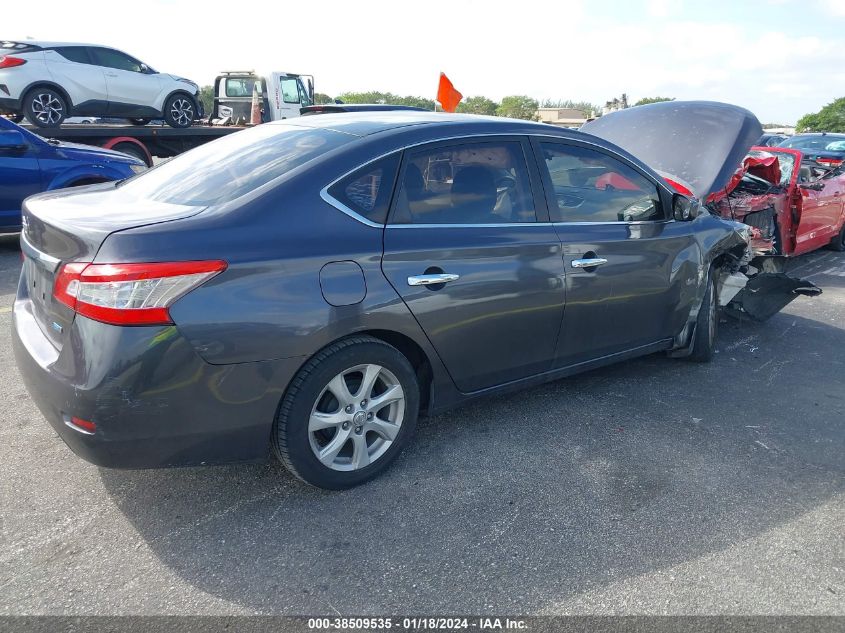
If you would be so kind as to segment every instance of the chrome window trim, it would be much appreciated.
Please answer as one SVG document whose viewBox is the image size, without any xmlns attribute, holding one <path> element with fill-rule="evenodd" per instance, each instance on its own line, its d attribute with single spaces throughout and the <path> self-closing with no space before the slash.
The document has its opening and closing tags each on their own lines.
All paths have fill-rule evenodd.
<svg viewBox="0 0 845 633">
<path fill-rule="evenodd" d="M 504 222 L 500 223 L 464 224 L 419 223 L 397 224 L 388 224 L 383 227 L 386 229 L 411 229 L 434 228 L 497 228 L 522 227 L 551 226 L 551 223 L 543 222 L 527 222 L 511 223 Z"/>
<path fill-rule="evenodd" d="M 385 227 L 384 224 L 374 222 L 356 212 L 333 197 L 328 192 L 329 188 L 358 169 L 355 169 L 325 187 L 320 192 L 320 197 L 326 202 L 351 218 L 367 226 L 381 229 Z M 361 166 L 365 166 L 370 163 Z"/>
<path fill-rule="evenodd" d="M 466 134 L 422 141 L 395 148 L 351 169 L 332 181 L 320 191 L 321 199 L 346 215 L 369 227 L 376 228 L 442 228 L 451 227 L 464 228 L 475 227 L 482 228 L 536 226 L 582 225 L 629 225 L 673 222 L 673 219 L 628 222 L 622 221 L 592 222 L 541 222 L 519 223 L 463 224 L 427 224 L 423 223 L 391 224 L 374 222 L 356 212 L 329 194 L 328 190 L 343 179 L 364 168 L 395 153 L 430 144 L 473 138 L 506 137 L 522 137 L 531 138 L 554 139 L 565 142 L 574 140 L 580 143 L 594 147 L 612 156 L 614 152 L 608 152 L 608 149 L 597 143 L 582 139 L 573 139 L 569 137 L 548 134 L 524 132 L 503 132 L 497 133 Z M 657 186 L 662 186 L 658 181 Z"/>
</svg>

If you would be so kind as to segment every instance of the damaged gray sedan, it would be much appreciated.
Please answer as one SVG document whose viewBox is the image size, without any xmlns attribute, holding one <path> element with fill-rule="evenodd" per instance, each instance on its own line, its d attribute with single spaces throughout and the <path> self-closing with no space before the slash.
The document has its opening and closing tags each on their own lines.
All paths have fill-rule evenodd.
<svg viewBox="0 0 845 633">
<path fill-rule="evenodd" d="M 272 452 L 293 474 L 316 486 L 337 489 L 361 484 L 386 468 L 411 439 L 419 413 L 437 413 L 482 396 L 512 390 L 656 351 L 705 362 L 714 354 L 719 305 L 760 318 L 815 287 L 803 282 L 758 273 L 749 266 L 750 227 L 719 218 L 698 203 L 726 184 L 762 129 L 751 113 L 725 104 L 671 102 L 610 114 L 576 132 L 515 120 L 423 112 L 345 113 L 264 124 L 197 148 L 121 184 L 105 184 L 37 196 L 25 202 L 22 242 L 24 265 L 14 309 L 14 350 L 26 386 L 51 425 L 77 454 L 104 467 L 141 468 L 266 459 Z"/>
</svg>

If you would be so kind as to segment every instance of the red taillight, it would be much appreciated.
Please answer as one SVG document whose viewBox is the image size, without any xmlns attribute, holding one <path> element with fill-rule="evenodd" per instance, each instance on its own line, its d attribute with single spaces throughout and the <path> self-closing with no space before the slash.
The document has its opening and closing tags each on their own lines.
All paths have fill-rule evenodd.
<svg viewBox="0 0 845 633">
<path fill-rule="evenodd" d="M 9 68 L 20 66 L 26 63 L 27 60 L 21 58 L 10 56 L 4 56 L 0 58 L 0 69 L 4 69 Z"/>
<path fill-rule="evenodd" d="M 843 164 L 843 159 L 825 158 L 817 158 L 817 162 L 821 164 L 825 164 L 831 166 L 838 166 Z"/>
<path fill-rule="evenodd" d="M 96 424 L 92 422 L 75 417 L 70 417 L 70 419 L 65 418 L 66 424 L 72 428 L 74 428 L 87 434 L 94 434 L 96 430 Z"/>
<path fill-rule="evenodd" d="M 81 315 L 101 322 L 118 325 L 155 325 L 172 323 L 168 309 L 176 300 L 227 268 L 226 262 L 218 260 L 204 261 L 109 264 L 69 263 L 63 266 L 54 283 L 54 298 Z"/>
</svg>

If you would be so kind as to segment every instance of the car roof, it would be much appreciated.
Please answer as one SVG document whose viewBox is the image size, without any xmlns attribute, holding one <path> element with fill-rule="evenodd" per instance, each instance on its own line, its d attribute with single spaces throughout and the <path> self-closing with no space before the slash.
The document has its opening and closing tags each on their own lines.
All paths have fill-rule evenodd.
<svg viewBox="0 0 845 633">
<path fill-rule="evenodd" d="M 289 125 L 328 129 L 361 137 L 411 126 L 444 127 L 467 128 L 460 131 L 470 133 L 474 131 L 483 132 L 488 131 L 492 128 L 503 133 L 523 134 L 538 133 L 547 134 L 560 128 L 545 124 L 516 119 L 468 114 L 453 114 L 429 111 L 409 110 L 389 110 L 385 111 L 365 111 L 322 114 L 318 116 L 301 117 L 272 122 L 264 125 Z"/>
<path fill-rule="evenodd" d="M 38 40 L 0 40 L 0 48 L 14 48 L 20 46 L 40 48 L 49 48 L 67 46 L 79 46 L 105 48 L 114 48 L 101 44 L 97 44 L 74 42 L 42 41 Z M 6 46 L 10 44 L 15 46 Z"/>
</svg>

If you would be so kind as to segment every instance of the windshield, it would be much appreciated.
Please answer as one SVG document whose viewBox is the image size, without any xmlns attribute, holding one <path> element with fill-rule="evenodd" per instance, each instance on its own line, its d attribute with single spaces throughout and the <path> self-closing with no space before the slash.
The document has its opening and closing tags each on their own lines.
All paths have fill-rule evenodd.
<svg viewBox="0 0 845 633">
<path fill-rule="evenodd" d="M 777 157 L 780 166 L 781 176 L 779 184 L 785 187 L 789 185 L 795 165 L 795 156 L 785 152 L 768 152 L 757 150 L 753 150 L 749 152 L 748 156 L 756 158 L 765 158 L 773 156 Z"/>
<path fill-rule="evenodd" d="M 247 130 L 236 132 L 183 154 L 125 182 L 121 187 L 128 194 L 155 201 L 194 206 L 205 206 L 227 202 L 246 194 L 324 153 L 352 141 L 357 137 L 330 130 L 306 128 L 287 124 L 264 124 Z"/>
<path fill-rule="evenodd" d="M 817 150 L 840 151 L 845 151 L 845 135 L 817 135 L 813 136 L 797 136 L 786 140 L 778 146 L 802 150 Z"/>
</svg>

